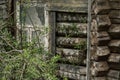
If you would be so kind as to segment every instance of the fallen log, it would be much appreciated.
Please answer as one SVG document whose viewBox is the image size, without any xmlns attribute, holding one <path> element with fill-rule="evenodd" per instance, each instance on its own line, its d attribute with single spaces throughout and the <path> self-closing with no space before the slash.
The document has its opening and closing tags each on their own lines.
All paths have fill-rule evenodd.
<svg viewBox="0 0 120 80">
<path fill-rule="evenodd" d="M 86 32 L 87 34 L 87 24 L 71 23 L 58 23 L 57 25 L 56 32 L 58 36 L 64 36 L 68 37 L 66 36 L 73 37 L 86 37 L 87 36 Z"/>
<path fill-rule="evenodd" d="M 108 77 L 115 78 L 116 79 L 120 79 L 120 71 L 114 70 L 110 70 L 108 73 Z"/>
<path fill-rule="evenodd" d="M 76 48 L 80 50 L 85 50 L 86 48 L 86 39 L 84 38 L 74 38 L 62 37 L 58 37 L 56 41 L 58 47 L 65 47 L 72 48 Z"/>
<path fill-rule="evenodd" d="M 106 46 L 103 46 L 99 47 L 95 47 L 97 48 L 93 47 L 91 49 L 91 59 L 94 60 L 99 61 L 97 60 L 102 60 L 103 61 L 107 59 L 110 53 L 110 51 L 108 47 Z"/>
<path fill-rule="evenodd" d="M 108 59 L 108 62 L 116 63 L 120 64 L 120 54 L 112 53 Z"/>
<path fill-rule="evenodd" d="M 109 46 L 112 53 L 120 53 L 120 40 L 112 40 L 111 42 L 110 40 Z"/>
<path fill-rule="evenodd" d="M 110 36 L 114 39 L 120 39 L 120 24 L 112 24 L 109 30 L 109 32 Z"/>
<path fill-rule="evenodd" d="M 108 0 L 95 0 L 95 2 L 93 6 L 94 13 L 97 14 L 106 14 L 110 11 L 110 7 L 109 2 Z"/>
<path fill-rule="evenodd" d="M 91 69 L 91 74 L 94 76 L 102 76 L 106 75 L 108 70 L 109 70 L 109 66 L 108 66 L 107 62 L 93 62 Z"/>
<path fill-rule="evenodd" d="M 103 46 L 108 44 L 110 40 L 109 34 L 107 32 L 103 31 L 101 32 L 91 32 L 91 44 L 94 45 L 98 45 Z"/>
</svg>

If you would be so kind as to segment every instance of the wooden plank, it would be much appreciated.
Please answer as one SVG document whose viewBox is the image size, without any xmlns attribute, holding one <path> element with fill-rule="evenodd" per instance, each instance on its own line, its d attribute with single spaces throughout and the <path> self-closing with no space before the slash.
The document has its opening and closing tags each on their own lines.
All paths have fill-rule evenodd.
<svg viewBox="0 0 120 80">
<path fill-rule="evenodd" d="M 120 19 L 110 18 L 112 19 L 110 19 L 113 24 L 119 24 L 120 23 Z"/>
<path fill-rule="evenodd" d="M 95 14 L 106 14 L 110 11 L 110 7 L 109 2 L 108 0 L 95 0 L 95 2 L 93 8 Z"/>
<path fill-rule="evenodd" d="M 120 0 L 110 0 L 110 3 L 109 1 L 111 8 L 112 9 L 118 9 L 119 11 L 120 7 Z"/>
<path fill-rule="evenodd" d="M 107 45 L 110 40 L 110 37 L 108 33 L 104 31 L 100 32 L 94 31 L 95 32 L 91 32 L 91 44 L 94 45 L 101 45 L 102 46 Z"/>
<path fill-rule="evenodd" d="M 104 76 L 107 72 L 109 70 L 109 66 L 108 66 L 107 62 L 93 62 L 91 70 L 91 74 L 94 76 Z"/>
<path fill-rule="evenodd" d="M 120 24 L 112 24 L 109 30 L 109 32 L 110 36 L 114 39 L 120 39 Z"/>
<path fill-rule="evenodd" d="M 56 32 L 58 36 L 62 36 L 71 37 L 87 37 L 87 33 L 86 35 L 87 31 L 87 24 L 73 23 L 58 23 L 56 28 Z"/>
<path fill-rule="evenodd" d="M 59 70 L 67 72 L 74 73 L 81 75 L 85 75 L 86 73 L 86 67 L 82 66 L 78 66 L 66 64 L 58 64 L 59 68 Z"/>
<path fill-rule="evenodd" d="M 79 23 L 87 23 L 87 14 L 81 13 L 74 13 L 70 12 L 72 13 L 64 12 L 61 12 L 57 13 L 57 22 L 70 22 L 74 23 L 72 22 L 76 23 L 74 22 Z"/>
<path fill-rule="evenodd" d="M 73 57 L 81 56 L 85 56 L 86 55 L 84 51 L 80 50 L 73 49 L 61 48 L 56 48 L 56 53 L 62 56 L 75 56 Z"/>
<path fill-rule="evenodd" d="M 90 80 L 107 80 L 107 77 L 92 77 L 92 79 Z"/>
<path fill-rule="evenodd" d="M 111 10 L 109 14 L 110 18 L 116 18 L 120 19 L 120 10 Z"/>
<path fill-rule="evenodd" d="M 120 40 L 113 40 L 111 41 L 110 41 L 109 45 L 111 52 L 116 53 L 120 53 Z"/>
<path fill-rule="evenodd" d="M 120 71 L 114 70 L 110 70 L 108 73 L 108 77 L 115 78 L 116 79 L 120 79 Z"/>
<path fill-rule="evenodd" d="M 102 60 L 102 61 L 107 59 L 110 53 L 110 51 L 108 47 L 106 46 L 101 46 L 99 47 L 95 48 L 97 47 L 92 47 L 91 50 L 91 59 L 94 60 L 98 61 L 99 59 L 99 61 Z"/>
<path fill-rule="evenodd" d="M 112 53 L 108 59 L 108 62 L 116 63 L 120 64 L 120 54 Z"/>
<path fill-rule="evenodd" d="M 98 15 L 97 17 L 98 27 L 99 27 L 103 28 L 102 31 L 103 29 L 104 31 L 104 27 L 112 25 L 111 24 L 111 23 L 110 19 L 108 15 Z"/>
<path fill-rule="evenodd" d="M 58 47 L 68 47 L 72 48 L 70 47 L 82 50 L 85 50 L 86 48 L 86 39 L 84 38 L 76 38 L 62 37 L 57 37 L 57 38 L 56 42 Z"/>
</svg>

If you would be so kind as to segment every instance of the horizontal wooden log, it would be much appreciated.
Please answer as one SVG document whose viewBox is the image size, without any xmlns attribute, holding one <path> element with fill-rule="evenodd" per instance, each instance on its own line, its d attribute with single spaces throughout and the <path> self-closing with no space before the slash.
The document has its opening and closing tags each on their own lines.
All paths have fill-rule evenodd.
<svg viewBox="0 0 120 80">
<path fill-rule="evenodd" d="M 86 56 L 85 51 L 78 50 L 74 49 L 70 49 L 60 48 L 56 48 L 56 53 L 62 56 L 74 56 L 72 57 L 76 56 L 75 57 L 81 56 L 85 56 L 85 54 Z"/>
<path fill-rule="evenodd" d="M 120 72 L 120 64 L 112 62 L 108 62 L 110 69 L 117 70 L 119 70 Z"/>
<path fill-rule="evenodd" d="M 120 64 L 120 54 L 112 53 L 109 58 L 108 61 L 111 62 Z"/>
<path fill-rule="evenodd" d="M 92 79 L 90 80 L 107 80 L 107 77 L 92 77 Z"/>
<path fill-rule="evenodd" d="M 109 12 L 110 11 L 110 7 L 109 2 L 108 0 L 95 0 L 95 2 L 93 8 L 95 14 L 105 14 Z"/>
<path fill-rule="evenodd" d="M 118 9 L 119 11 L 120 7 L 120 0 L 110 0 L 110 3 L 109 1 L 111 9 L 115 9 L 113 10 Z"/>
<path fill-rule="evenodd" d="M 111 41 L 110 41 L 109 45 L 111 52 L 116 53 L 120 53 L 120 40 L 113 40 Z"/>
<path fill-rule="evenodd" d="M 69 79 L 78 80 L 86 80 L 86 76 L 74 73 L 67 72 L 59 70 L 58 73 L 59 76 L 64 78 L 65 77 Z"/>
<path fill-rule="evenodd" d="M 109 30 L 109 32 L 110 36 L 114 39 L 120 39 L 120 24 L 112 24 Z"/>
<path fill-rule="evenodd" d="M 108 77 L 107 80 L 120 80 L 120 79 L 115 78 L 111 77 Z"/>
<path fill-rule="evenodd" d="M 60 62 L 63 62 L 73 64 L 81 65 L 85 65 L 85 61 L 84 63 L 85 57 L 83 56 L 74 57 L 72 56 L 64 56 L 63 58 L 62 56 Z"/>
<path fill-rule="evenodd" d="M 108 62 L 93 62 L 92 66 L 91 73 L 93 76 L 102 76 L 106 75 L 107 71 L 108 71 L 109 67 L 107 63 Z"/>
<path fill-rule="evenodd" d="M 87 36 L 86 32 L 87 34 L 87 24 L 71 23 L 58 23 L 56 29 L 56 31 L 57 35 L 62 36 L 67 36 L 72 37 L 70 36 L 75 37 L 73 36 L 78 37 L 86 37 Z"/>
<path fill-rule="evenodd" d="M 119 24 L 120 23 L 120 19 L 112 18 L 111 17 L 111 22 L 114 24 Z"/>
<path fill-rule="evenodd" d="M 60 47 L 69 47 L 76 48 L 81 50 L 85 50 L 86 48 L 86 39 L 84 38 L 72 38 L 62 37 L 58 37 L 56 41 L 57 42 L 57 46 Z"/>
<path fill-rule="evenodd" d="M 86 75 L 86 67 L 82 66 L 78 66 L 66 64 L 60 64 L 59 62 L 58 67 L 59 65 L 59 70 L 72 73 L 82 75 Z"/>
<path fill-rule="evenodd" d="M 72 14 L 74 13 L 58 13 L 57 16 L 57 22 L 76 22 L 83 23 L 87 23 L 87 14 L 82 14 L 76 13 Z"/>
<path fill-rule="evenodd" d="M 106 60 L 108 57 L 110 53 L 110 51 L 108 47 L 106 46 L 102 46 L 100 47 L 92 47 L 91 50 L 91 59 L 94 60 L 98 61 L 99 60 Z"/>
<path fill-rule="evenodd" d="M 108 33 L 104 31 L 100 32 L 91 32 L 91 44 L 94 45 L 99 45 L 103 46 L 108 44 L 110 40 L 110 37 Z"/>
<path fill-rule="evenodd" d="M 104 30 L 104 27 L 112 25 L 111 24 L 111 23 L 110 19 L 108 15 L 98 15 L 97 18 L 98 23 L 98 27 L 102 30 Z"/>
<path fill-rule="evenodd" d="M 115 78 L 116 79 L 120 79 L 120 71 L 114 70 L 110 70 L 108 73 L 108 77 Z"/>
<path fill-rule="evenodd" d="M 120 10 L 111 10 L 111 12 L 109 14 L 110 18 L 116 18 L 120 19 Z"/>
</svg>

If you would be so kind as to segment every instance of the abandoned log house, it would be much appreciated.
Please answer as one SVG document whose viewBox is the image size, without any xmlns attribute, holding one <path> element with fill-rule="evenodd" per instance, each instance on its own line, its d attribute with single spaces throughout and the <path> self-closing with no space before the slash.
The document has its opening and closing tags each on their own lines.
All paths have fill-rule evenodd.
<svg viewBox="0 0 120 80">
<path fill-rule="evenodd" d="M 36 37 L 35 31 L 36 32 L 40 33 L 42 31 L 46 33 L 43 35 L 38 35 L 42 41 L 44 45 L 45 49 L 50 51 L 54 54 L 56 55 L 60 55 L 62 59 L 58 63 L 58 76 L 61 77 L 66 77 L 70 80 L 120 80 L 120 0 L 90 0 L 92 2 L 88 3 L 89 0 L 30 0 L 26 3 L 24 1 L 21 5 L 19 0 L 0 0 L 0 25 L 1 23 L 9 21 L 9 18 L 12 17 L 13 24 L 10 24 L 9 29 L 10 27 L 11 34 L 18 40 L 17 36 L 19 35 L 24 36 L 21 34 L 25 34 L 25 39 L 29 42 Z M 88 9 L 89 4 L 91 4 L 91 7 L 89 11 Z M 88 39 L 90 39 L 90 45 L 88 45 Z M 87 51 L 88 47 L 90 48 L 89 52 Z M 89 58 L 87 55 L 90 53 Z M 90 75 L 90 79 L 85 79 L 88 78 Z M 88 72 L 90 73 L 88 76 Z M 90 24 L 90 26 L 87 25 Z M 89 59 L 89 64 L 88 62 Z"/>
</svg>

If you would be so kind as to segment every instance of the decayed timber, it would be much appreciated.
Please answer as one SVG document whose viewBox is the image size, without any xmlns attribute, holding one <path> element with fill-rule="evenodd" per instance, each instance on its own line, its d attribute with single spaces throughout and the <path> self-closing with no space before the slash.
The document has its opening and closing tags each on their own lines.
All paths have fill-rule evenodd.
<svg viewBox="0 0 120 80">
<path fill-rule="evenodd" d="M 79 80 L 86 80 L 86 76 L 74 73 L 67 72 L 59 70 L 58 73 L 59 76 L 62 77 L 66 77 L 70 79 Z"/>
<path fill-rule="evenodd" d="M 90 80 L 107 80 L 107 77 L 92 77 L 92 79 Z"/>
<path fill-rule="evenodd" d="M 120 79 L 115 78 L 111 77 L 108 77 L 107 80 L 120 80 Z"/>
<path fill-rule="evenodd" d="M 66 64 L 58 64 L 59 68 L 59 70 L 63 71 L 77 74 L 81 75 L 85 75 L 86 73 L 86 67 L 82 66 L 78 66 Z"/>
<path fill-rule="evenodd" d="M 111 52 L 116 53 L 120 53 L 120 40 L 113 40 L 111 41 L 110 41 L 109 45 Z"/>
<path fill-rule="evenodd" d="M 77 66 L 65 64 L 59 64 L 58 67 L 59 65 L 58 75 L 62 77 L 66 77 L 77 80 L 85 80 L 86 68 L 87 67 Z"/>
<path fill-rule="evenodd" d="M 112 53 L 109 58 L 108 61 L 111 62 L 120 64 L 120 54 Z"/>
<path fill-rule="evenodd" d="M 110 70 L 108 73 L 108 77 L 111 77 L 116 79 L 120 79 L 120 71 L 114 70 Z M 112 79 L 111 78 L 111 80 L 112 80 Z"/>
<path fill-rule="evenodd" d="M 112 24 L 109 30 L 110 36 L 115 39 L 120 39 L 120 24 Z"/>
<path fill-rule="evenodd" d="M 91 50 L 91 59 L 96 60 L 106 60 L 110 53 L 110 51 L 108 47 L 106 46 L 102 46 L 100 47 L 94 48 L 94 46 Z"/>
<path fill-rule="evenodd" d="M 97 18 L 98 24 L 98 28 L 101 30 L 105 30 L 103 29 L 107 27 L 105 26 L 110 26 L 111 24 L 111 23 L 110 19 L 108 15 L 98 15 Z"/>
<path fill-rule="evenodd" d="M 120 64 L 112 62 L 108 62 L 110 69 L 116 70 L 120 71 Z"/>
<path fill-rule="evenodd" d="M 92 66 L 91 73 L 93 76 L 104 76 L 107 72 L 109 68 L 109 67 L 107 63 L 108 62 L 93 62 Z"/>
<path fill-rule="evenodd" d="M 95 5 L 94 3 L 93 9 L 95 14 L 105 14 L 109 12 L 110 11 L 110 7 L 109 2 L 108 0 L 95 0 Z"/>
<path fill-rule="evenodd" d="M 76 57 L 81 56 L 85 56 L 86 55 L 84 51 L 74 49 L 70 49 L 60 48 L 56 48 L 56 53 L 62 56 L 75 56 Z"/>
<path fill-rule="evenodd" d="M 120 0 L 110 0 L 110 3 L 109 1 L 111 8 L 112 9 L 120 9 Z"/>
<path fill-rule="evenodd" d="M 58 37 L 56 41 L 57 42 L 57 46 L 62 47 L 60 46 L 65 47 L 79 48 L 81 49 L 85 48 L 86 39 L 84 38 L 72 38 L 62 37 Z"/>
<path fill-rule="evenodd" d="M 104 31 L 100 32 L 94 32 L 96 31 L 92 32 L 91 33 L 91 37 L 92 35 L 91 40 L 91 44 L 94 45 L 103 45 L 101 46 L 106 45 L 109 43 L 110 38 L 108 33 Z"/>
<path fill-rule="evenodd" d="M 111 22 L 114 24 L 119 24 L 120 23 L 120 19 L 115 18 L 111 18 Z"/>
<path fill-rule="evenodd" d="M 120 10 L 111 10 L 111 12 L 109 14 L 110 18 L 116 18 L 120 19 Z"/>
<path fill-rule="evenodd" d="M 79 64 L 84 65 L 85 65 L 84 60 L 85 60 L 85 56 L 80 56 L 76 57 L 70 56 L 63 56 L 65 57 L 61 57 L 61 61 L 67 63 L 76 64 L 81 65 Z"/>
<path fill-rule="evenodd" d="M 87 24 L 73 23 L 58 23 L 57 26 L 56 31 L 57 35 L 62 36 L 67 36 L 71 37 L 72 35 L 72 37 L 74 36 L 77 37 L 75 36 L 80 37 L 86 37 L 87 36 L 86 32 L 87 34 L 86 30 L 87 32 Z"/>
</svg>

